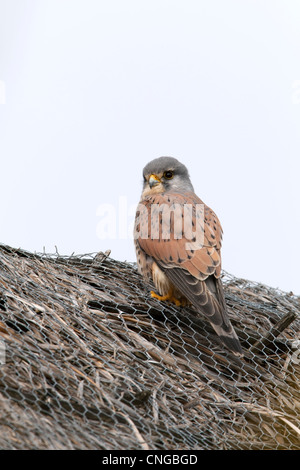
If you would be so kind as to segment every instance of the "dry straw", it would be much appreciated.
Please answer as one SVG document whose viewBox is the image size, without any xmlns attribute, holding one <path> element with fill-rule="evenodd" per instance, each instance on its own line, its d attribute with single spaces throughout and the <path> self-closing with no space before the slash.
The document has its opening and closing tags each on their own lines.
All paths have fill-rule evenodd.
<svg viewBox="0 0 300 470">
<path fill-rule="evenodd" d="M 300 329 L 299 298 L 272 288 L 224 274 L 225 291 L 230 317 L 243 345 L 245 357 L 240 359 L 227 352 L 204 318 L 196 317 L 193 310 L 160 303 L 149 295 L 150 287 L 144 284 L 134 265 L 113 260 L 105 254 L 64 257 L 59 255 L 34 254 L 0 245 L 0 341 L 5 347 L 5 363 L 0 366 L 0 449 L 281 449 L 300 449 L 300 398 L 299 389 L 300 353 L 297 349 Z"/>
</svg>

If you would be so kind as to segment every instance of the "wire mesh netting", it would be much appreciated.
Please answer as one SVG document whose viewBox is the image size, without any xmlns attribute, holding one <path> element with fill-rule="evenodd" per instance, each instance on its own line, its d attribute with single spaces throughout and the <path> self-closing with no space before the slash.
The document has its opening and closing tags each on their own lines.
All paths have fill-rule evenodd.
<svg viewBox="0 0 300 470">
<path fill-rule="evenodd" d="M 0 449 L 149 449 L 155 450 L 230 449 L 300 449 L 300 397 L 299 393 L 300 343 L 299 297 L 259 284 L 236 278 L 224 273 L 225 296 L 231 320 L 240 339 L 245 355 L 239 359 L 225 349 L 205 318 L 196 317 L 191 308 L 181 308 L 157 301 L 150 296 L 151 285 L 145 285 L 134 264 L 116 261 L 103 254 L 65 257 L 60 255 L 34 254 L 0 245 Z"/>
</svg>

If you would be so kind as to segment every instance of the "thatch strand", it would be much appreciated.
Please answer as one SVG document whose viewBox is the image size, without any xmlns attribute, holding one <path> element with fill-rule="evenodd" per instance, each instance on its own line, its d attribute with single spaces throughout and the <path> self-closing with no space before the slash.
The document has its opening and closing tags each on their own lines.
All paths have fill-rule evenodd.
<svg viewBox="0 0 300 470">
<path fill-rule="evenodd" d="M 118 262 L 108 257 L 108 253 L 65 257 L 58 254 L 34 254 L 0 244 L 0 344 L 6 355 L 0 354 L 0 448 L 5 449 L 293 449 L 300 448 L 300 400 L 299 385 L 300 359 L 299 340 L 300 336 L 299 297 L 264 285 L 237 278 L 225 273 L 223 277 L 229 314 L 245 352 L 244 359 L 237 358 L 225 349 L 204 317 L 200 319 L 192 309 L 163 304 L 150 297 L 149 290 L 137 272 L 134 264 Z"/>
</svg>

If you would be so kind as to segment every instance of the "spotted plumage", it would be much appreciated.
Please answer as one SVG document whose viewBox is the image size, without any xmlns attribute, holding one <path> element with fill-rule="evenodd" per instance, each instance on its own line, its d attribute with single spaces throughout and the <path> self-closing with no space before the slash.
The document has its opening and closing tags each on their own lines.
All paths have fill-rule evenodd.
<svg viewBox="0 0 300 470">
<path fill-rule="evenodd" d="M 217 333 L 229 349 L 238 355 L 242 354 L 240 343 L 228 317 L 222 284 L 220 279 L 221 269 L 221 252 L 222 230 L 220 223 L 216 215 L 194 192 L 186 167 L 177 160 L 170 157 L 160 157 L 147 164 L 143 171 L 144 184 L 141 199 L 137 209 L 135 225 L 135 243 L 138 267 L 141 274 L 152 279 L 159 294 L 152 292 L 152 296 L 162 301 L 169 300 L 178 305 L 190 304 L 198 311 L 206 316 Z"/>
</svg>

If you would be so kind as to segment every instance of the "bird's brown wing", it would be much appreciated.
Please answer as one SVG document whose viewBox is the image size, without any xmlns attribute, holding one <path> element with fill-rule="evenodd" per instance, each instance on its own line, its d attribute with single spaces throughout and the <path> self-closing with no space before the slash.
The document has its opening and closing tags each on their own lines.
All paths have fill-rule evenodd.
<svg viewBox="0 0 300 470">
<path fill-rule="evenodd" d="M 142 251 L 151 257 L 179 291 L 193 304 L 196 309 L 207 317 L 216 331 L 223 339 L 229 348 L 237 353 L 241 354 L 241 347 L 228 317 L 220 278 L 221 268 L 221 250 L 222 229 L 216 214 L 193 193 L 164 193 L 146 197 L 140 204 L 137 219 L 138 230 L 136 234 L 137 241 Z M 193 235 L 190 231 L 187 238 L 185 228 L 192 227 Z M 171 220 L 168 226 L 168 206 Z M 143 226 L 143 236 L 138 236 L 139 232 Z M 190 208 L 184 212 L 185 204 Z M 165 217 L 162 207 L 166 208 Z M 197 227 L 199 233 L 195 235 Z"/>
<path fill-rule="evenodd" d="M 157 261 L 168 268 L 179 267 L 185 270 L 197 279 L 204 280 L 210 275 L 220 276 L 221 268 L 221 258 L 220 253 L 222 234 L 222 230 L 219 220 L 213 211 L 207 206 L 193 193 L 178 194 L 164 193 L 146 197 L 140 204 L 139 218 L 140 232 L 141 236 L 138 236 L 138 242 L 142 250 L 153 257 Z M 164 206 L 170 208 L 170 224 L 168 227 L 168 214 L 160 210 Z M 188 227 L 192 229 L 187 238 Z M 195 234 L 198 226 L 199 233 Z"/>
</svg>

